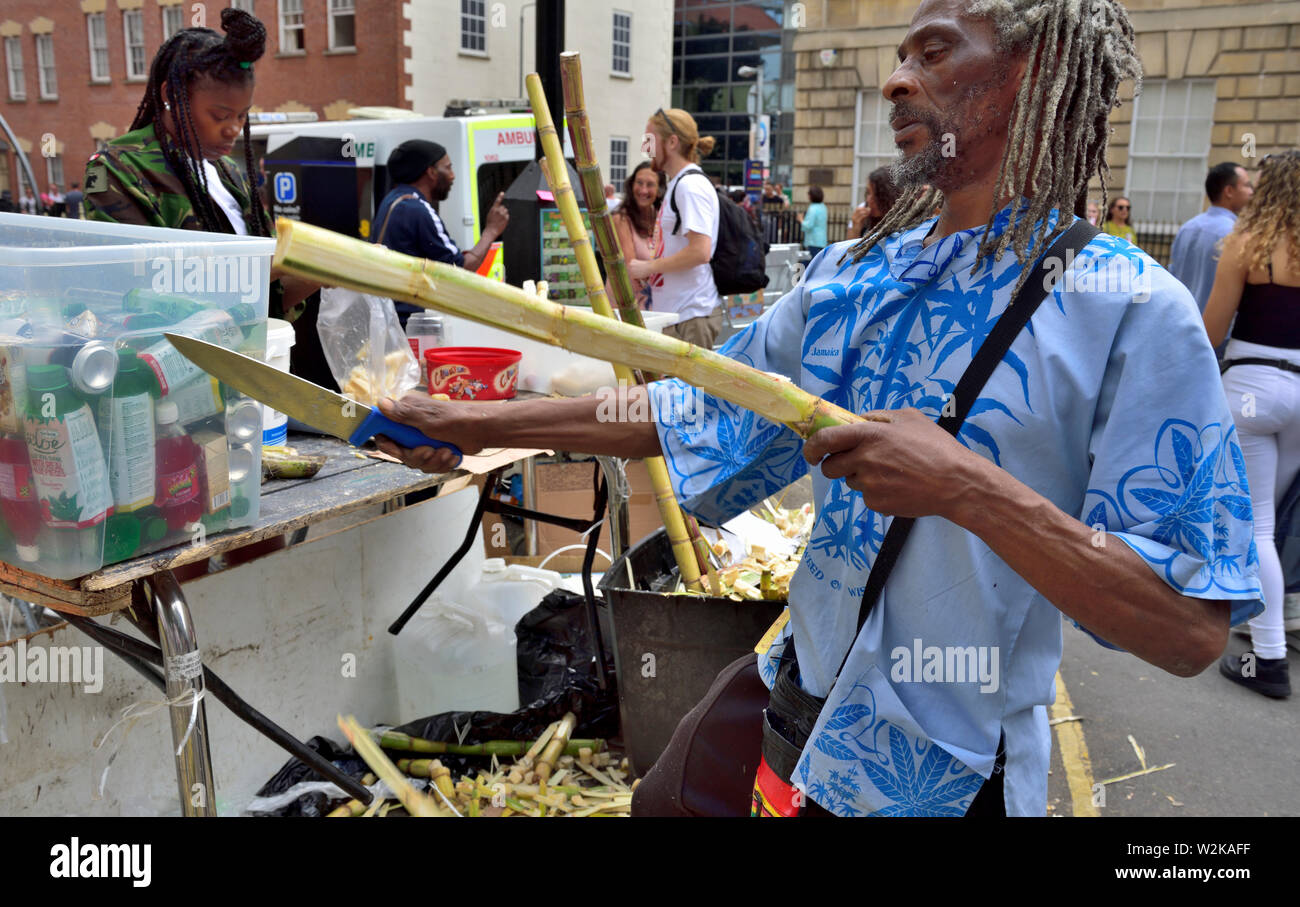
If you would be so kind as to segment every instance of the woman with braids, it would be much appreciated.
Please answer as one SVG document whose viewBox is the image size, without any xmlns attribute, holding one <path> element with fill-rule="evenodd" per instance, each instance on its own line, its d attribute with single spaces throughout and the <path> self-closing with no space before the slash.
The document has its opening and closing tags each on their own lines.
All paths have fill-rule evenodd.
<svg viewBox="0 0 1300 907">
<path fill-rule="evenodd" d="M 898 49 L 899 66 L 882 86 L 899 150 L 897 203 L 861 240 L 830 245 L 810 263 L 800 283 L 720 351 L 870 419 L 820 430 L 808 438 L 671 378 L 617 391 L 642 420 L 601 421 L 611 403 L 597 398 L 525 401 L 498 411 L 411 395 L 384 411 L 470 453 L 486 445 L 544 446 L 629 457 L 663 454 L 682 506 L 702 520 L 726 521 L 809 472 L 817 503 L 815 524 L 790 588 L 788 617 L 761 654 L 733 662 L 685 719 L 634 795 L 633 814 L 1000 816 L 1045 814 L 1050 743 L 1047 714 L 1063 649 L 1062 616 L 1104 641 L 1177 676 L 1195 675 L 1220 657 L 1230 626 L 1262 611 L 1240 451 L 1211 348 L 1189 292 L 1140 249 L 1082 223 L 1091 178 L 1104 179 L 1108 121 L 1122 82 L 1140 77 L 1132 24 L 1116 0 L 922 0 Z M 411 452 L 385 443 L 385 450 L 431 472 L 451 466 L 444 452 Z M 979 350 L 988 378 L 963 382 Z M 1062 234 L 1068 242 L 1039 262 Z"/>
<path fill-rule="evenodd" d="M 1250 622 L 1253 658 L 1225 653 L 1219 668 L 1226 677 L 1269 697 L 1282 698 L 1290 694 L 1284 618 L 1285 580 L 1274 538 L 1276 509 L 1300 472 L 1300 151 L 1293 150 L 1263 158 L 1253 198 L 1222 242 L 1222 250 L 1203 320 L 1211 343 L 1218 347 L 1227 335 L 1222 381 L 1229 405 L 1241 412 L 1236 419 L 1254 516 L 1254 540 L 1267 610 Z"/>
<path fill-rule="evenodd" d="M 225 8 L 220 16 L 225 38 L 209 28 L 191 28 L 178 31 L 160 48 L 152 63 L 148 85 L 129 132 L 109 143 L 106 149 L 91 156 L 87 165 L 85 194 L 86 218 L 111 222 L 269 237 L 275 234 L 259 194 L 249 188 L 257 185 L 247 122 L 254 88 L 253 63 L 263 55 L 266 37 L 264 26 L 249 13 Z M 318 287 L 306 281 L 286 276 L 272 282 L 269 316 L 292 320 L 301 312 L 301 301 Z M 240 135 L 244 140 L 244 161 L 241 169 L 227 157 Z"/>
</svg>

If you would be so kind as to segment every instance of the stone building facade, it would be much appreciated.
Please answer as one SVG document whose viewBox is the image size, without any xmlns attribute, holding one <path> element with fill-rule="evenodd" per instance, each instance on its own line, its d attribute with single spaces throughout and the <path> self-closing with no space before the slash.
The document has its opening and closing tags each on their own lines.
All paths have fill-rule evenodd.
<svg viewBox="0 0 1300 907">
<path fill-rule="evenodd" d="M 1144 86 L 1135 103 L 1131 84 L 1123 89 L 1124 104 L 1112 114 L 1109 195 L 1125 194 L 1133 200 L 1136 222 L 1176 223 L 1204 208 L 1204 170 L 1218 162 L 1234 160 L 1249 168 L 1269 152 L 1300 145 L 1300 1 L 1250 2 L 1228 0 L 1128 0 L 1145 74 Z M 868 171 L 892 160 L 895 154 L 881 87 L 897 65 L 896 49 L 918 4 L 913 0 L 826 0 L 804 4 L 805 25 L 795 37 L 796 69 L 794 172 L 797 199 L 811 183 L 823 185 L 828 203 L 855 204 L 861 199 Z"/>
</svg>

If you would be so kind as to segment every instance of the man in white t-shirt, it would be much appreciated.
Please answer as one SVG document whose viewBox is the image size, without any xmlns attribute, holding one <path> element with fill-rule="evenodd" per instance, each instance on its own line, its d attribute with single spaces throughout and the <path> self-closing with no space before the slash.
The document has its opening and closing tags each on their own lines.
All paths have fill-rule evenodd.
<svg viewBox="0 0 1300 907">
<path fill-rule="evenodd" d="M 709 263 L 717 247 L 720 216 L 719 200 L 714 187 L 697 163 L 701 155 L 707 155 L 715 144 L 712 136 L 700 137 L 691 114 L 678 109 L 659 110 L 650 118 L 645 133 L 653 137 L 651 162 L 655 170 L 666 173 L 669 180 L 659 215 L 659 243 L 654 260 L 630 260 L 627 267 L 631 278 L 649 280 L 653 290 L 652 310 L 678 312 L 680 321 L 663 332 L 705 348 L 711 348 L 722 326 L 721 299 L 717 291 Z M 674 198 L 678 214 L 672 210 Z"/>
</svg>

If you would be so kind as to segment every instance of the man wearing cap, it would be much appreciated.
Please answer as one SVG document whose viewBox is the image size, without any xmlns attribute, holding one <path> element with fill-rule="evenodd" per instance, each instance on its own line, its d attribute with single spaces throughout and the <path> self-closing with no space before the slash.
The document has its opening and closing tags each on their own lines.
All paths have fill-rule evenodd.
<svg viewBox="0 0 1300 907">
<path fill-rule="evenodd" d="M 372 240 L 398 252 L 476 270 L 491 246 L 508 226 L 509 215 L 503 203 L 504 193 L 498 193 L 488 213 L 478 241 L 472 249 L 462 252 L 448 233 L 433 204 L 448 199 L 455 176 L 450 158 L 445 148 L 436 142 L 421 140 L 409 140 L 401 144 L 390 154 L 387 164 L 389 173 L 395 184 L 381 202 L 373 222 Z M 417 306 L 396 301 L 395 306 L 403 328 L 411 312 L 420 310 Z"/>
</svg>

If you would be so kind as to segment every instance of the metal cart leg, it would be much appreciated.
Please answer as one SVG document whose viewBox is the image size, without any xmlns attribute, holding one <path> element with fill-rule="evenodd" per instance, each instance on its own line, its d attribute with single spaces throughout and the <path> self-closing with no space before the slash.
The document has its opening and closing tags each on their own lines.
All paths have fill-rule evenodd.
<svg viewBox="0 0 1300 907">
<path fill-rule="evenodd" d="M 205 689 L 202 661 L 189 608 L 171 571 L 164 571 L 145 579 L 153 594 L 161 647 L 164 658 L 167 696 L 172 701 L 189 691 L 199 698 Z M 176 759 L 176 770 L 182 815 L 188 816 L 217 816 L 204 701 L 200 698 L 170 708 L 173 743 L 181 750 Z"/>
<path fill-rule="evenodd" d="M 522 462 L 522 480 L 523 508 L 536 511 L 536 464 L 534 456 L 529 456 Z M 538 521 L 526 519 L 524 523 L 525 537 L 525 555 L 530 556 L 536 556 L 538 552 Z"/>
</svg>

